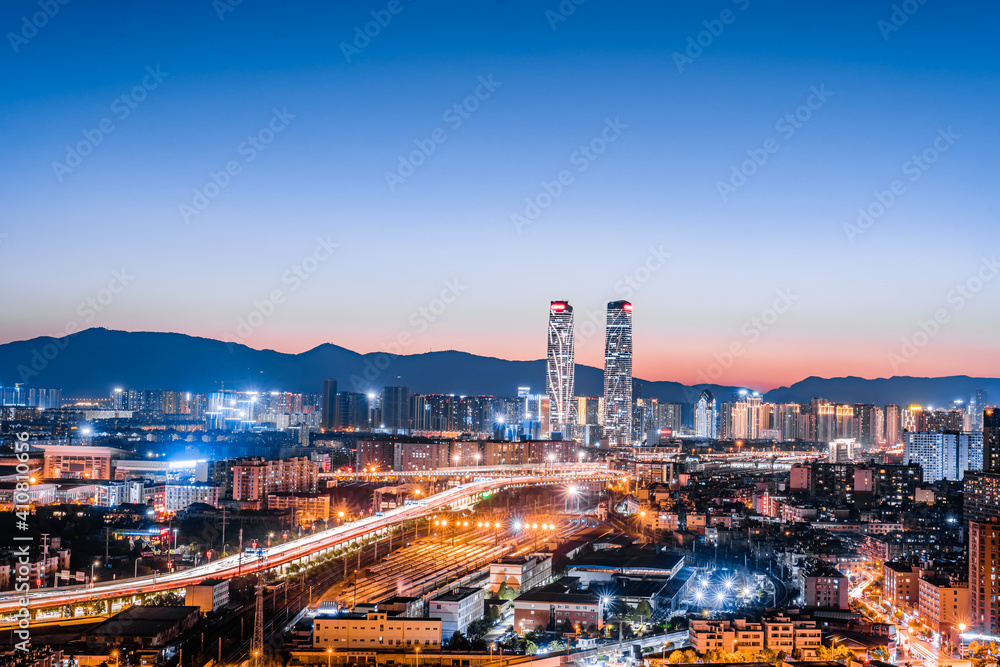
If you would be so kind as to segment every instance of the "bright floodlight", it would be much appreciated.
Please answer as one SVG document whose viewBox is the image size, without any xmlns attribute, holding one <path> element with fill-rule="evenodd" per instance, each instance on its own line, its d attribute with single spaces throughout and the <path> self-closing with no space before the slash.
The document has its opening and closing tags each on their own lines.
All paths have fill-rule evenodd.
<svg viewBox="0 0 1000 667">
<path fill-rule="evenodd" d="M 578 487 L 574 485 L 568 487 L 568 493 L 572 495 L 576 495 L 578 492 Z"/>
<path fill-rule="evenodd" d="M 553 453 L 549 453 L 548 456 L 548 460 L 549 462 L 553 462 L 555 460 L 555 456 Z"/>
<path fill-rule="evenodd" d="M 702 591 L 697 591 L 695 594 L 695 599 L 700 602 L 703 599 L 704 595 Z"/>
<path fill-rule="evenodd" d="M 523 524 L 519 521 L 515 521 L 513 525 L 514 530 L 520 530 L 523 526 Z"/>
</svg>

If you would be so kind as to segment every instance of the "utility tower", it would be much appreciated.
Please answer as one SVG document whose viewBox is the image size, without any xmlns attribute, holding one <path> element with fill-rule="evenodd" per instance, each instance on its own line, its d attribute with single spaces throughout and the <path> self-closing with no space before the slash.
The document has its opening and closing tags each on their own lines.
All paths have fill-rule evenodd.
<svg viewBox="0 0 1000 667">
<path fill-rule="evenodd" d="M 262 571 L 258 569 L 257 578 L 254 631 L 251 648 L 252 663 L 253 667 L 260 667 L 263 663 L 263 592 L 264 592 Z"/>
</svg>

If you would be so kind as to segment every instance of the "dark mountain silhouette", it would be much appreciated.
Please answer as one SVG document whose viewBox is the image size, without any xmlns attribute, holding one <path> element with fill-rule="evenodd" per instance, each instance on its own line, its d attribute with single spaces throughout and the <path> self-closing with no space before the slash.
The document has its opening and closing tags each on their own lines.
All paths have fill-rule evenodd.
<svg viewBox="0 0 1000 667">
<path fill-rule="evenodd" d="M 515 395 L 518 386 L 530 386 L 534 392 L 544 392 L 544 360 L 512 361 L 454 351 L 442 351 L 411 355 L 361 354 L 327 343 L 297 355 L 253 349 L 243 345 L 173 333 L 129 332 L 92 328 L 61 338 L 42 337 L 0 345 L 0 385 L 22 382 L 31 387 L 62 388 L 64 396 L 106 397 L 115 386 L 140 389 L 172 389 L 203 393 L 221 388 L 268 390 L 319 393 L 325 377 L 337 378 L 340 391 L 375 392 L 388 385 L 405 385 L 416 393 L 434 393 Z M 815 396 L 839 402 L 856 402 L 943 405 L 955 399 L 967 400 L 976 387 L 987 387 L 994 396 L 1000 396 L 1000 380 L 957 376 L 942 378 L 897 377 L 872 380 L 854 377 L 824 379 L 815 377 L 765 393 L 765 400 L 779 402 L 807 402 Z M 677 382 L 638 380 L 642 397 L 685 403 L 694 403 L 703 388 L 709 388 L 720 402 L 727 400 L 740 388 L 716 385 L 685 386 Z M 576 394 L 598 396 L 602 394 L 602 370 L 578 364 L 576 372 Z"/>
</svg>

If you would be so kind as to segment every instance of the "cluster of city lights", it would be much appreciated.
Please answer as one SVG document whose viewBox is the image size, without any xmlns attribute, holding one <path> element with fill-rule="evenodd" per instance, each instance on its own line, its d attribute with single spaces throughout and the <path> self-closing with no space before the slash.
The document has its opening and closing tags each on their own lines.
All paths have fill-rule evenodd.
<svg viewBox="0 0 1000 667">
<path fill-rule="evenodd" d="M 557 527 L 555 523 L 527 523 L 519 520 L 514 522 L 513 527 L 515 531 L 519 531 L 523 529 L 528 530 L 553 530 Z"/>
<path fill-rule="evenodd" d="M 719 586 L 713 589 L 710 587 L 711 577 L 704 577 L 698 580 L 697 587 L 693 593 L 693 601 L 699 604 L 708 603 L 714 603 L 718 605 L 723 605 L 729 602 L 742 599 L 747 600 L 759 593 L 759 587 L 745 582 L 738 585 L 736 576 L 724 578 Z"/>
</svg>

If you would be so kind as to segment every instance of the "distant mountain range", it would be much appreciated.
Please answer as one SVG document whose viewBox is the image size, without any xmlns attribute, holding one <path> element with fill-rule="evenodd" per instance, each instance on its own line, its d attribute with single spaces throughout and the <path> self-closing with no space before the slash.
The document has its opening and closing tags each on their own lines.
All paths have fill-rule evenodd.
<svg viewBox="0 0 1000 667">
<path fill-rule="evenodd" d="M 266 350 L 256 350 L 243 345 L 173 333 L 129 332 L 92 328 L 61 338 L 42 337 L 0 345 L 0 386 L 23 382 L 29 387 L 62 388 L 64 397 L 106 397 L 115 386 L 140 389 L 172 389 L 203 393 L 221 388 L 268 390 L 320 393 L 323 378 L 336 377 L 340 391 L 371 392 L 390 385 L 409 386 L 414 393 L 434 393 L 516 395 L 517 386 L 530 386 L 536 393 L 544 392 L 545 360 L 513 361 L 455 351 L 443 351 L 409 355 L 361 354 L 329 343 L 298 354 L 289 354 Z M 858 377 L 826 378 L 810 377 L 792 385 L 765 392 L 764 399 L 773 402 L 807 402 L 816 396 L 843 403 L 946 405 L 956 399 L 968 400 L 977 388 L 986 388 L 994 399 L 1000 396 L 1000 379 L 960 376 L 932 378 L 900 377 L 870 380 Z M 726 400 L 741 388 L 717 385 L 686 386 L 676 382 L 639 380 L 642 397 L 685 403 L 695 402 L 703 388 L 709 388 L 720 402 Z M 602 392 L 602 369 L 581 365 L 576 367 L 576 394 L 598 397 Z"/>
</svg>

